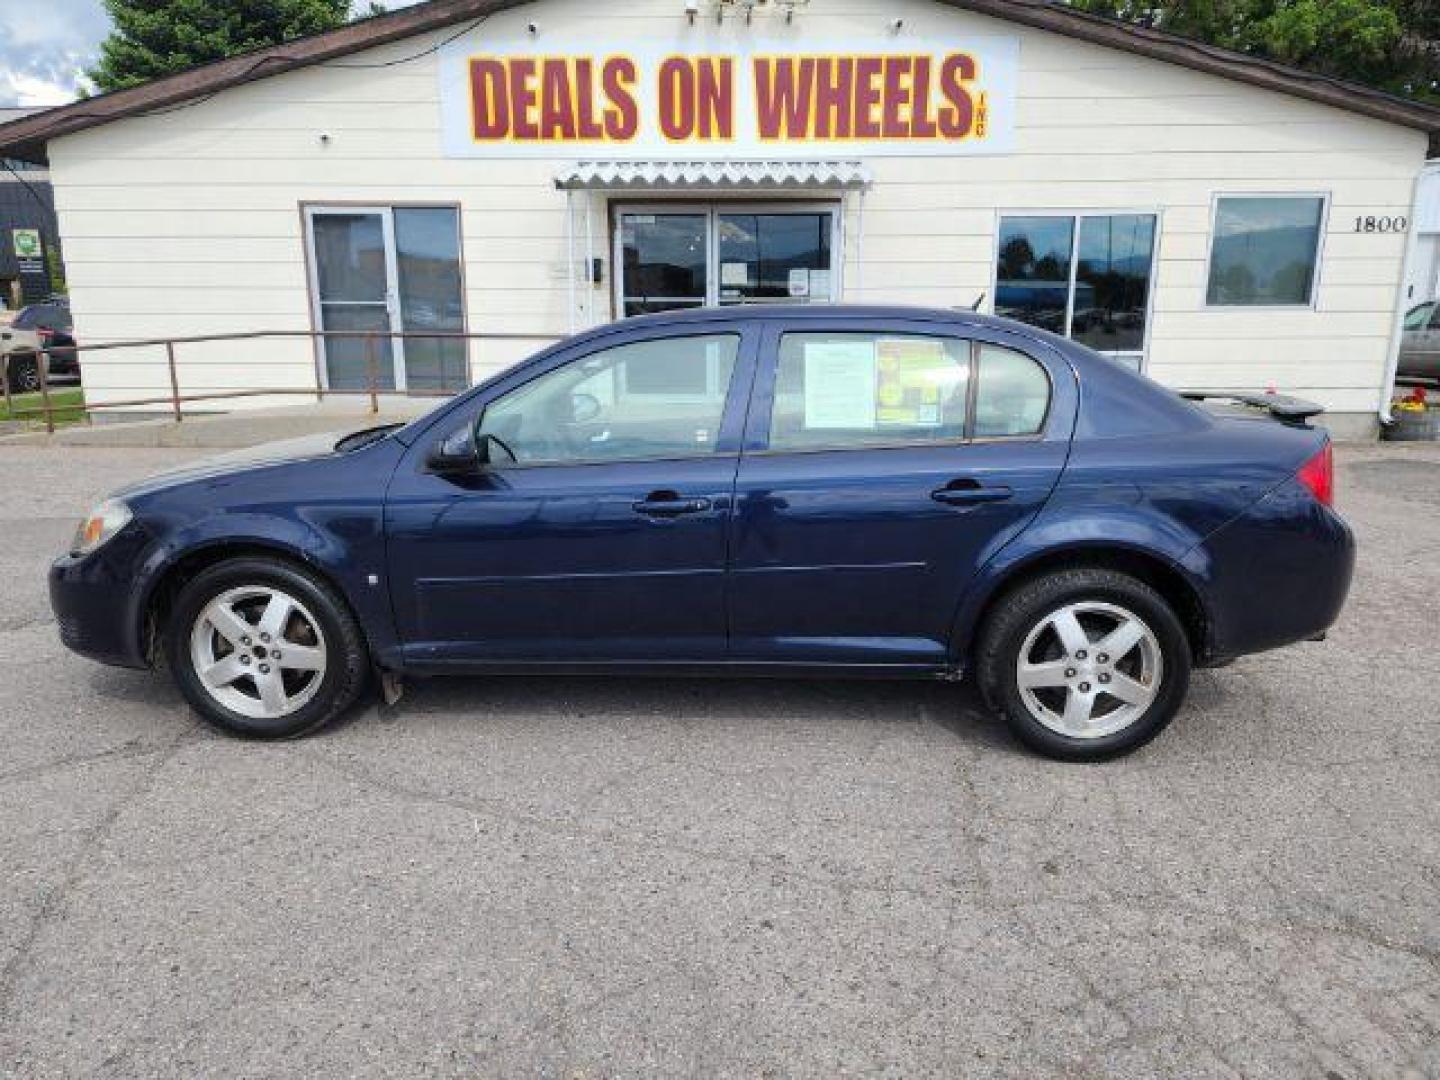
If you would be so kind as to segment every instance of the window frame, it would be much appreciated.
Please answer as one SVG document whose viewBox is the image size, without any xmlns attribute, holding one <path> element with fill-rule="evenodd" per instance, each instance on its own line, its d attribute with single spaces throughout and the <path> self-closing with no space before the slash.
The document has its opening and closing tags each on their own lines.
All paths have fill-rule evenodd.
<svg viewBox="0 0 1440 1080">
<path fill-rule="evenodd" d="M 743 457 L 848 453 L 921 451 L 978 445 L 1041 442 L 1052 437 L 1051 429 L 1061 391 L 1050 365 L 1022 342 L 1005 335 L 980 333 L 981 328 L 898 320 L 886 321 L 816 320 L 777 322 L 767 327 L 759 343 L 760 353 L 755 382 L 751 392 L 742 453 Z M 918 336 L 953 340 L 968 346 L 968 375 L 964 434 L 958 438 L 849 445 L 842 444 L 800 447 L 773 447 L 770 442 L 780 358 L 780 340 L 788 334 L 899 336 Z M 987 345 L 1016 352 L 1030 360 L 1043 372 L 1047 383 L 1046 408 L 1036 432 L 1026 434 L 973 436 L 980 350 Z"/>
<path fill-rule="evenodd" d="M 1158 287 L 1160 242 L 1164 225 L 1164 209 L 1157 206 L 1123 206 L 1095 208 L 1039 208 L 997 209 L 995 213 L 990 256 L 990 287 L 988 295 L 988 312 L 995 315 L 999 281 L 999 249 L 1002 224 L 1005 218 L 1068 218 L 1072 221 L 1070 261 L 1063 338 L 1085 348 L 1089 346 L 1075 340 L 1072 335 L 1079 256 L 1081 219 L 1127 216 L 1147 216 L 1154 219 L 1155 225 L 1152 239 L 1150 281 L 1147 289 L 1141 347 L 1137 350 L 1109 351 L 1091 350 L 1117 362 L 1132 357 L 1139 357 L 1138 371 L 1143 372 L 1148 368 L 1155 300 Z"/>
<path fill-rule="evenodd" d="M 681 215 L 706 217 L 706 288 L 704 296 L 652 298 L 690 304 L 695 307 L 738 308 L 800 302 L 794 299 L 780 299 L 753 304 L 743 300 L 724 300 L 720 295 L 719 218 L 726 214 L 806 214 L 825 213 L 830 215 L 830 305 L 843 301 L 845 254 L 843 249 L 846 207 L 844 200 L 809 197 L 753 200 L 718 196 L 663 199 L 615 200 L 610 205 L 610 253 L 612 269 L 610 293 L 612 316 L 616 321 L 639 316 L 625 316 L 625 302 L 641 298 L 624 296 L 624 253 L 623 218 L 627 215 Z"/>
<path fill-rule="evenodd" d="M 538 380 L 604 352 L 647 342 L 693 338 L 735 337 L 736 353 L 729 386 L 722 404 L 714 447 L 709 452 L 679 455 L 666 454 L 587 461 L 569 460 L 492 462 L 488 467 L 494 471 L 621 466 L 657 462 L 688 462 L 739 456 L 742 427 L 754 382 L 757 332 L 741 320 L 685 323 L 682 327 L 650 327 L 641 331 L 621 326 L 614 334 L 581 343 L 554 356 L 534 371 L 515 372 L 524 378 L 507 378 L 482 400 L 467 425 L 477 446 L 484 417 L 493 405 Z"/>
<path fill-rule="evenodd" d="M 1228 190 L 1211 192 L 1205 260 L 1200 288 L 1201 311 L 1230 313 L 1243 312 L 1293 312 L 1318 309 L 1318 298 L 1332 198 L 1330 191 L 1243 191 Z M 1270 304 L 1212 304 L 1209 299 L 1212 264 L 1217 227 L 1219 204 L 1222 199 L 1318 199 L 1322 203 L 1318 222 L 1313 265 L 1308 290 L 1308 301 L 1304 303 Z"/>
</svg>

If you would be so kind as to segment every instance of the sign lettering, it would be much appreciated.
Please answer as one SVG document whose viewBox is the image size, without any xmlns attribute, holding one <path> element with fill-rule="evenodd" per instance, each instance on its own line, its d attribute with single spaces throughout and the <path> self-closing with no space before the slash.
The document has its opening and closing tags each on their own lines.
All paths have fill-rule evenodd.
<svg viewBox="0 0 1440 1080">
<path fill-rule="evenodd" d="M 1019 43 L 1008 39 L 958 41 L 902 47 L 892 38 L 839 48 L 777 48 L 761 40 L 730 49 L 666 50 L 651 42 L 616 42 L 601 51 L 581 49 L 535 54 L 532 41 L 489 41 L 473 35 L 447 45 L 441 56 L 442 104 L 446 149 L 451 156 L 737 157 L 853 153 L 866 155 L 1004 153 L 1013 143 Z"/>
</svg>

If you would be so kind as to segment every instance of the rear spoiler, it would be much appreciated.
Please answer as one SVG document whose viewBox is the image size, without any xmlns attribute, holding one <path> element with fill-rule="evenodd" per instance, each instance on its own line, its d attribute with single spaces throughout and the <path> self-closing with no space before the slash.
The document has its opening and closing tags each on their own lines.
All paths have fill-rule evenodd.
<svg viewBox="0 0 1440 1080">
<path fill-rule="evenodd" d="M 1219 400 L 1234 402 L 1250 408 L 1265 409 L 1278 420 L 1288 424 L 1303 425 L 1311 418 L 1325 412 L 1324 406 L 1302 399 L 1277 393 L 1230 390 L 1184 390 L 1179 392 L 1184 399 L 1196 401 Z"/>
</svg>

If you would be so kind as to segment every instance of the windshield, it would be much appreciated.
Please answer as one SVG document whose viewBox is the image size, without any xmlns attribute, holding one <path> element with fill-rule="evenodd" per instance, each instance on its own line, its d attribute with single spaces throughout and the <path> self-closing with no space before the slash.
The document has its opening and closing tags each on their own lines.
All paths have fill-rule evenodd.
<svg viewBox="0 0 1440 1080">
<path fill-rule="evenodd" d="M 71 330 L 71 317 L 67 308 L 53 304 L 39 304 L 28 306 L 21 310 L 13 323 L 17 329 L 33 329 L 40 328 L 65 331 Z"/>
<path fill-rule="evenodd" d="M 1431 316 L 1437 305 L 1437 301 L 1430 301 L 1416 306 L 1407 313 L 1404 323 L 1404 330 L 1415 330 L 1424 328 L 1429 321 Z"/>
</svg>

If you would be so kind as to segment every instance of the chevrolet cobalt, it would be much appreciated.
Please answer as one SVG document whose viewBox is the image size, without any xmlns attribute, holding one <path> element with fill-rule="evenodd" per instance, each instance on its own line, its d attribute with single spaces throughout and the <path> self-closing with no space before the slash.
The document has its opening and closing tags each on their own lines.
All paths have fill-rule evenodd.
<svg viewBox="0 0 1440 1080">
<path fill-rule="evenodd" d="M 1332 509 L 1331 445 L 1304 402 L 1266 394 L 1207 409 L 1079 345 L 1019 323 L 963 312 L 881 307 L 775 307 L 678 310 L 601 327 L 559 343 L 407 425 L 278 444 L 153 478 L 117 492 L 92 511 L 50 573 L 50 595 L 66 645 L 103 663 L 168 669 L 193 709 L 226 732 L 268 739 L 303 735 L 341 714 L 372 684 L 397 693 L 401 679 L 452 673 L 715 675 L 970 679 L 1023 743 L 1057 759 L 1096 759 L 1129 751 L 1157 735 L 1181 709 L 1192 668 L 1324 635 L 1345 601 L 1353 564 L 1353 534 Z"/>
</svg>

